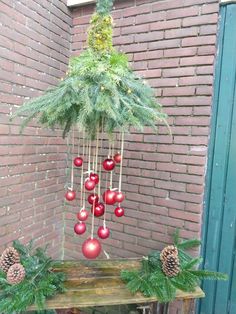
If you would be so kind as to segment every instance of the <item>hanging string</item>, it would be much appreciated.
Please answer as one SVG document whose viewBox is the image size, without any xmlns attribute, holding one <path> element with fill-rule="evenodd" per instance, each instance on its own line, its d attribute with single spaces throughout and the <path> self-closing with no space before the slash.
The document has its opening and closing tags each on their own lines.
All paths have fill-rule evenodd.
<svg viewBox="0 0 236 314">
<path fill-rule="evenodd" d="M 83 185 L 84 181 L 84 160 L 82 164 L 81 175 L 81 204 L 80 202 L 81 206 L 81 210 L 83 206 L 83 197 L 84 183 Z M 82 155 L 84 159 L 85 147 L 85 140 L 83 135 L 83 139 L 82 144 L 83 142 Z"/>
<path fill-rule="evenodd" d="M 95 158 L 96 153 L 95 152 L 96 148 L 94 146 L 92 149 L 93 152 L 92 153 L 93 158 L 92 159 L 92 172 L 95 172 L 95 160 L 96 156 Z"/>
<path fill-rule="evenodd" d="M 106 228 L 106 212 L 107 210 L 106 197 L 107 194 L 105 194 L 105 199 L 104 210 L 103 223 L 103 227 Z M 108 173 L 106 173 L 106 177 L 105 184 L 106 192 L 108 188 Z"/>
<path fill-rule="evenodd" d="M 94 228 L 95 214 L 94 216 L 95 208 L 95 202 L 93 202 L 92 209 L 92 219 L 91 234 L 91 239 L 93 239 L 94 233 Z M 94 195 L 95 193 L 95 188 L 94 190 Z"/>
<path fill-rule="evenodd" d="M 101 156 L 99 159 L 99 179 L 98 190 L 98 194 L 100 200 L 101 194 L 101 177 L 102 169 Z"/>
<path fill-rule="evenodd" d="M 94 216 L 95 208 L 95 202 L 93 202 L 92 209 L 92 218 L 91 235 L 91 239 L 93 239 L 94 234 L 94 230 L 95 214 Z M 99 130 L 97 130 L 96 139 L 96 147 L 95 152 L 93 156 L 94 159 L 92 160 L 96 160 L 96 172 L 97 170 L 97 161 L 98 151 L 99 135 Z M 99 190 L 100 188 L 100 181 L 102 180 L 99 180 Z M 94 195 L 96 191 L 96 187 L 94 190 Z M 94 165 L 92 166 L 94 167 Z M 92 169 L 94 170 L 94 168 Z"/>
<path fill-rule="evenodd" d="M 80 156 L 80 132 L 78 132 L 78 155 L 76 156 Z"/>
<path fill-rule="evenodd" d="M 124 131 L 122 132 L 121 141 L 121 157 L 120 168 L 119 183 L 119 192 L 121 192 L 122 178 L 122 172 L 123 160 L 124 144 Z"/>
<path fill-rule="evenodd" d="M 88 172 L 90 175 L 91 171 L 91 139 L 89 139 L 89 144 L 88 159 Z"/>
<path fill-rule="evenodd" d="M 113 169 L 110 173 L 110 189 L 112 189 L 113 181 Z M 114 139 L 112 139 L 111 148 L 111 157 L 115 156 L 114 155 Z"/>
<path fill-rule="evenodd" d="M 108 148 L 109 146 L 108 151 L 108 158 L 112 157 L 111 156 L 111 142 L 109 138 L 108 141 Z"/>
<path fill-rule="evenodd" d="M 74 184 L 74 162 L 73 158 L 74 150 L 74 127 L 72 130 L 72 142 L 71 157 L 71 190 L 73 190 Z"/>
<path fill-rule="evenodd" d="M 100 136 L 99 129 L 97 133 L 96 143 L 96 147 L 95 162 L 95 173 L 97 173 L 98 163 L 98 158 L 99 144 L 99 134 Z"/>
<path fill-rule="evenodd" d="M 82 206 L 85 210 L 85 202 L 86 192 L 84 186 L 83 189 L 83 206 Z M 89 148 L 89 141 L 87 138 L 86 148 L 85 155 L 87 156 Z M 84 185 L 84 180 L 83 183 Z"/>
</svg>

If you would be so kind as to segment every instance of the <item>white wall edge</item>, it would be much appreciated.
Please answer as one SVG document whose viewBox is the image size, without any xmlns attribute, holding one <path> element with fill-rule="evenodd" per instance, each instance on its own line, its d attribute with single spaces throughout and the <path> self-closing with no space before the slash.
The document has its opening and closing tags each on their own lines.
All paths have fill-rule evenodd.
<svg viewBox="0 0 236 314">
<path fill-rule="evenodd" d="M 236 3 L 236 0 L 220 0 L 220 3 L 224 4 L 231 3 Z"/>
<path fill-rule="evenodd" d="M 80 6 L 89 4 L 97 2 L 94 0 L 67 0 L 67 6 L 70 7 Z"/>
</svg>

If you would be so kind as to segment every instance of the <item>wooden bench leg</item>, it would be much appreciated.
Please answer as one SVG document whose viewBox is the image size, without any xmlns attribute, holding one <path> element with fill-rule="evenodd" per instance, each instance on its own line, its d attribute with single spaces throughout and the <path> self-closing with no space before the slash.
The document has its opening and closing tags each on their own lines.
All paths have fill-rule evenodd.
<svg viewBox="0 0 236 314">
<path fill-rule="evenodd" d="M 162 314 L 168 314 L 169 312 L 169 303 L 164 303 L 166 304 L 159 304 L 159 313 Z"/>
<path fill-rule="evenodd" d="M 192 299 L 187 299 L 183 300 L 183 301 L 181 314 L 190 314 L 191 306 Z"/>
<path fill-rule="evenodd" d="M 78 308 L 74 308 L 70 310 L 72 311 L 69 313 L 74 314 L 80 314 L 81 313 L 79 309 Z"/>
</svg>

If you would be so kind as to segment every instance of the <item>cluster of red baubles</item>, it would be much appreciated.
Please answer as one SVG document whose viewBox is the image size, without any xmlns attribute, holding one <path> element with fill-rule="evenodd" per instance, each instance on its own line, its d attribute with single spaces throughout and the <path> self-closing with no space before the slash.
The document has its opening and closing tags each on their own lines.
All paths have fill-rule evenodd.
<svg viewBox="0 0 236 314">
<path fill-rule="evenodd" d="M 96 217 L 100 217 L 104 215 L 105 209 L 105 205 L 114 205 L 115 203 L 119 203 L 114 212 L 117 217 L 122 217 L 124 214 L 124 208 L 119 205 L 125 200 L 125 196 L 122 192 L 113 190 L 114 189 L 108 189 L 103 193 L 102 198 L 103 202 L 99 201 L 99 196 L 95 193 L 88 195 L 88 202 L 91 206 L 91 213 Z M 93 238 L 89 238 L 84 242 L 82 247 L 82 251 L 85 257 L 91 259 L 96 258 L 100 254 L 101 250 L 101 245 L 98 240 Z M 75 234 L 81 235 L 86 232 L 86 224 L 85 222 L 88 218 L 90 212 L 85 209 L 81 209 L 77 216 L 79 222 L 75 224 L 74 228 Z M 99 182 L 99 175 L 95 173 L 90 173 L 89 177 L 85 178 L 84 186 L 87 191 L 91 191 L 95 189 L 96 186 Z M 107 171 L 111 171 L 115 168 L 116 164 L 121 162 L 121 156 L 118 152 L 113 158 L 108 158 L 103 161 L 103 168 Z M 110 230 L 105 225 L 98 227 L 97 234 L 100 239 L 107 239 L 110 234 Z M 76 194 L 74 190 L 68 190 L 65 195 L 66 201 L 72 201 L 76 198 Z M 76 157 L 74 160 L 74 165 L 77 167 L 81 167 L 83 164 L 83 159 L 80 157 Z"/>
</svg>

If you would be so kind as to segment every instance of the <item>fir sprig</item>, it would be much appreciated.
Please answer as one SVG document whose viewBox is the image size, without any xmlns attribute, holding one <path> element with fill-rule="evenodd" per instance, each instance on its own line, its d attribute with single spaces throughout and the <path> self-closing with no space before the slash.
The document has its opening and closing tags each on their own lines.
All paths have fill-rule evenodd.
<svg viewBox="0 0 236 314">
<path fill-rule="evenodd" d="M 113 0 L 97 0 L 97 11 L 91 18 L 88 40 L 88 49 L 83 52 L 79 57 L 71 58 L 69 65 L 69 70 L 65 79 L 59 83 L 57 87 L 50 89 L 43 95 L 30 101 L 19 108 L 13 116 L 27 115 L 22 125 L 22 129 L 34 118 L 38 117 L 38 122 L 42 125 L 49 128 L 61 127 L 64 131 L 64 137 L 74 125 L 79 125 L 80 129 L 85 131 L 90 138 L 94 138 L 96 133 L 103 126 L 106 133 L 110 134 L 117 129 L 127 131 L 132 127 L 141 131 L 145 125 L 156 129 L 157 122 L 161 122 L 167 125 L 167 115 L 163 113 L 162 107 L 156 100 L 155 93 L 153 89 L 137 75 L 132 70 L 129 66 L 127 56 L 115 50 L 112 45 L 112 37 L 113 25 L 112 18 L 109 14 L 113 4 Z"/>
<path fill-rule="evenodd" d="M 65 277 L 63 273 L 51 271 L 54 265 L 53 260 L 46 255 L 46 249 L 37 248 L 35 251 L 32 247 L 32 243 L 28 246 L 22 245 L 18 240 L 13 243 L 14 248 L 20 253 L 21 259 L 21 263 L 24 267 L 26 271 L 26 277 L 22 282 L 16 285 L 10 285 L 6 279 L 6 275 L 0 270 L 0 313 L 11 314 L 15 312 L 19 313 L 25 311 L 31 305 L 35 304 L 39 311 L 44 310 L 44 307 L 46 299 L 53 296 L 58 293 L 63 292 L 64 288 L 63 284 Z"/>
<path fill-rule="evenodd" d="M 175 277 L 167 277 L 162 270 L 162 264 L 160 258 L 160 252 L 156 251 L 150 253 L 148 257 L 144 257 L 141 266 L 139 270 L 125 270 L 121 272 L 121 277 L 127 284 L 127 288 L 133 293 L 140 291 L 143 295 L 148 297 L 155 296 L 159 302 L 164 303 L 169 302 L 175 299 L 176 291 L 178 289 L 187 292 L 194 292 L 196 288 L 200 283 L 200 281 L 205 279 L 220 280 L 227 280 L 227 275 L 217 272 L 205 270 L 197 270 L 196 268 L 201 262 L 201 257 L 193 258 L 185 250 L 193 248 L 200 245 L 200 241 L 196 239 L 183 241 L 180 241 L 179 234 L 175 234 L 174 239 L 174 243 L 178 249 L 180 264 L 180 271 Z"/>
</svg>

